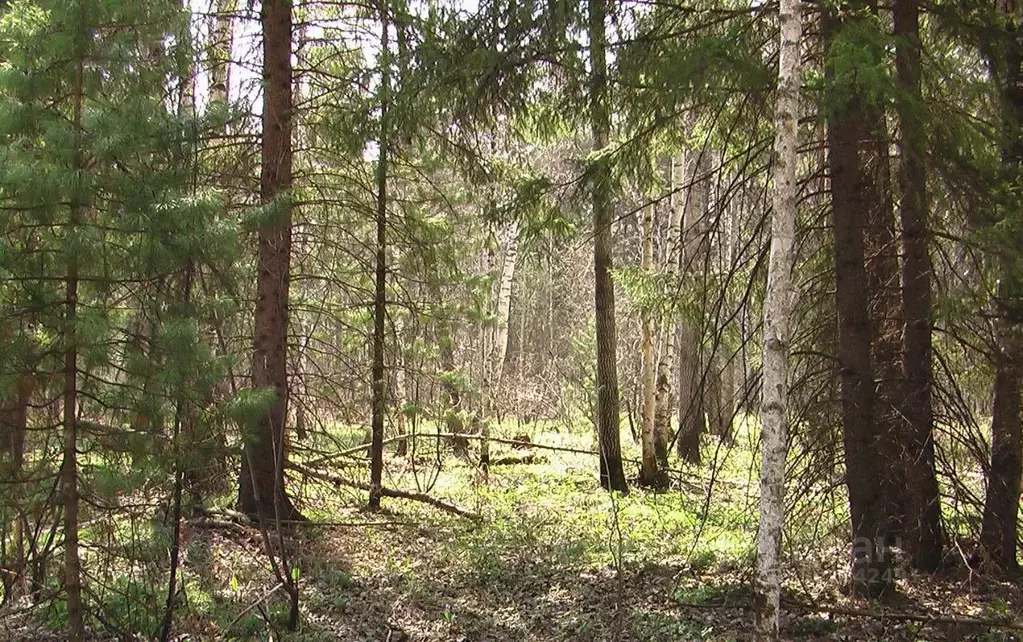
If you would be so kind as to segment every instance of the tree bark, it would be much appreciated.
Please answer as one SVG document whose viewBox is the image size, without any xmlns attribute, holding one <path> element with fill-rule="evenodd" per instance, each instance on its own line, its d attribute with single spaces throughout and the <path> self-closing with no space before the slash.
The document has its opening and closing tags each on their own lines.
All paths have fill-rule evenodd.
<svg viewBox="0 0 1023 642">
<path fill-rule="evenodd" d="M 992 423 L 991 457 L 980 539 L 982 559 L 984 563 L 1010 573 L 1019 569 L 1017 554 L 1018 517 L 1021 485 L 1021 386 L 1023 382 L 1023 333 L 1020 326 L 1023 321 L 1023 285 L 1018 274 L 1016 247 L 1002 247 L 997 268 L 1001 272 L 994 304 L 997 312 L 994 396 Z M 1004 184 L 1018 186 L 1023 158 L 1023 85 L 1023 26 L 1015 7 L 1004 6 L 1006 29 L 998 58 L 991 61 L 1002 104 L 1002 170 Z M 1013 202 L 1004 204 L 998 218 L 1018 221 L 1019 214 Z"/>
<path fill-rule="evenodd" d="M 597 378 L 597 426 L 600 455 L 600 484 L 607 490 L 627 492 L 628 488 L 623 470 L 620 443 L 620 418 L 616 347 L 615 295 L 612 276 L 613 262 L 613 238 L 612 234 L 613 212 L 608 161 L 602 158 L 596 161 L 591 179 L 594 244 L 595 298 Z M 605 152 L 610 143 L 611 120 L 607 86 L 606 42 L 605 27 L 608 0 L 590 0 L 588 4 L 588 30 L 591 71 L 589 86 L 589 103 L 593 152 Z"/>
<path fill-rule="evenodd" d="M 882 465 L 878 453 L 883 448 L 884 434 L 876 419 L 873 363 L 871 358 L 873 339 L 866 282 L 864 235 L 872 189 L 860 163 L 863 142 L 862 131 L 867 116 L 862 104 L 862 97 L 854 93 L 841 104 L 832 106 L 827 115 L 828 147 L 832 196 L 840 375 L 843 435 L 851 519 L 852 549 L 852 587 L 859 594 L 875 598 L 887 593 L 893 584 L 889 554 Z M 830 47 L 842 36 L 843 20 L 830 12 L 823 19 L 825 41 Z M 829 67 L 826 71 L 831 82 L 835 81 L 833 69 Z"/>
<path fill-rule="evenodd" d="M 69 642 L 80 642 L 85 636 L 79 545 L 79 503 L 77 441 L 78 426 L 77 413 L 78 400 L 77 377 L 78 339 L 76 329 L 78 310 L 79 283 L 77 257 L 72 254 L 69 258 L 66 285 L 64 343 L 64 381 L 63 412 L 64 450 L 61 471 L 61 488 L 64 512 L 64 587 L 67 598 L 67 632 Z M 74 168 L 76 192 L 72 197 L 70 224 L 72 229 L 80 225 L 85 211 L 88 206 L 84 199 L 84 176 L 85 158 L 81 147 L 82 141 L 78 141 L 79 147 L 76 151 Z M 81 137 L 84 96 L 84 53 L 76 61 L 74 80 L 73 126 L 77 135 Z"/>
<path fill-rule="evenodd" d="M 781 539 L 784 526 L 785 471 L 788 447 L 787 376 L 791 320 L 795 295 L 792 275 L 795 262 L 794 238 L 797 213 L 798 129 L 799 95 L 801 81 L 800 52 L 801 21 L 799 0 L 780 0 L 780 37 L 777 104 L 775 115 L 774 190 L 768 279 L 764 308 L 764 349 L 760 487 L 760 524 L 758 536 L 756 616 L 759 630 L 766 637 L 775 637 L 779 632 L 781 573 Z"/>
<path fill-rule="evenodd" d="M 383 462 L 383 447 L 387 389 L 384 356 L 386 344 L 386 303 L 387 257 L 386 233 L 387 219 L 387 190 L 389 139 L 389 93 L 390 89 L 389 62 L 389 24 L 386 10 L 382 6 L 380 12 L 381 22 L 380 59 L 381 75 L 380 88 L 380 132 L 378 144 L 377 184 L 375 290 L 374 299 L 374 324 L 372 370 L 372 409 L 371 428 L 369 509 L 380 509 Z"/>
<path fill-rule="evenodd" d="M 654 439 L 655 453 L 659 466 L 663 469 L 668 469 L 668 447 L 671 430 L 671 418 L 674 401 L 672 385 L 678 341 L 677 323 L 673 320 L 678 311 L 673 309 L 671 314 L 667 320 L 663 320 L 660 330 L 662 347 L 657 367 L 657 372 L 654 423 Z M 682 244 L 683 199 L 679 195 L 680 186 L 684 181 L 683 170 L 684 162 L 673 156 L 670 160 L 670 176 L 669 217 L 667 238 L 662 269 L 666 277 L 665 281 L 666 285 L 665 296 L 674 297 L 679 273 Z"/>
<path fill-rule="evenodd" d="M 233 28 L 232 13 L 235 9 L 236 0 L 218 0 L 216 9 L 217 13 L 214 19 L 212 35 L 212 58 L 210 68 L 210 83 L 209 98 L 211 103 L 219 103 L 222 107 L 227 105 L 229 98 L 230 64 L 233 41 Z"/>
<path fill-rule="evenodd" d="M 896 0 L 894 6 L 894 34 L 896 38 L 896 67 L 898 82 L 905 98 L 896 102 L 901 134 L 901 171 L 899 175 L 902 199 L 899 213 L 902 231 L 902 273 L 903 327 L 902 361 L 905 390 L 904 412 L 907 420 L 904 461 L 906 481 L 904 516 L 905 535 L 913 566 L 919 570 L 935 571 L 941 563 L 943 546 L 939 491 L 936 477 L 931 392 L 932 384 L 931 305 L 932 299 L 925 155 L 926 134 L 916 112 L 922 105 L 920 72 L 921 54 L 918 0 Z"/>
<path fill-rule="evenodd" d="M 641 438 L 642 452 L 640 485 L 662 489 L 668 487 L 668 477 L 660 466 L 655 442 L 656 386 L 653 316 L 652 311 L 647 307 L 642 312 L 641 352 L 642 426 Z M 654 217 L 654 204 L 644 207 L 643 220 L 643 238 L 642 267 L 646 275 L 653 276 L 653 240 L 655 224 Z"/>
<path fill-rule="evenodd" d="M 883 112 L 874 106 L 864 110 L 861 159 L 865 184 L 866 224 L 864 229 L 867 288 L 870 297 L 869 312 L 872 328 L 871 356 L 875 371 L 875 420 L 880 431 L 878 455 L 883 459 L 883 495 L 890 542 L 902 534 L 904 520 L 906 477 L 904 463 L 906 427 L 903 404 L 905 395 L 902 361 L 902 333 L 904 322 L 900 285 L 900 275 L 888 146 L 889 140 Z"/>
<path fill-rule="evenodd" d="M 36 384 L 36 378 L 32 372 L 24 372 L 18 375 L 12 397 L 0 400 L 0 478 L 8 482 L 10 491 L 7 497 L 8 504 L 15 510 L 14 525 L 8 560 L 2 560 L 7 566 L 0 566 L 0 584 L 4 592 L 3 603 L 7 602 L 21 594 L 20 586 L 24 585 L 24 537 L 21 500 L 23 496 L 22 479 L 29 406 Z"/>
<path fill-rule="evenodd" d="M 272 213 L 259 229 L 258 238 L 257 279 L 252 374 L 252 385 L 256 388 L 271 388 L 277 394 L 266 414 L 246 437 L 240 477 L 239 509 L 253 517 L 293 520 L 302 518 L 285 491 L 284 471 L 286 456 L 288 299 L 291 244 L 291 209 L 289 192 L 292 184 L 292 72 L 291 59 L 292 23 L 291 0 L 265 0 L 262 5 L 264 95 L 263 106 L 262 164 L 260 184 L 261 200 Z"/>
<path fill-rule="evenodd" d="M 504 227 L 501 241 L 504 248 L 499 275 L 495 314 L 495 325 L 489 347 L 489 353 L 486 365 L 485 405 L 480 444 L 481 450 L 480 465 L 485 471 L 489 466 L 489 439 L 492 419 L 497 407 L 497 398 L 503 384 L 504 366 L 507 355 L 509 332 L 510 310 L 514 279 L 518 256 L 518 244 L 519 222 L 512 221 Z"/>
<path fill-rule="evenodd" d="M 709 373 L 704 364 L 700 324 L 691 319 L 683 319 L 680 324 L 679 353 L 679 430 L 676 446 L 680 458 L 688 463 L 699 464 L 701 460 L 700 441 L 707 428 L 707 385 Z M 706 268 L 709 249 L 705 212 L 709 182 L 701 178 L 707 168 L 700 152 L 689 152 L 685 172 L 688 194 L 683 223 L 683 250 L 680 258 L 682 279 L 694 281 L 697 270 Z"/>
</svg>

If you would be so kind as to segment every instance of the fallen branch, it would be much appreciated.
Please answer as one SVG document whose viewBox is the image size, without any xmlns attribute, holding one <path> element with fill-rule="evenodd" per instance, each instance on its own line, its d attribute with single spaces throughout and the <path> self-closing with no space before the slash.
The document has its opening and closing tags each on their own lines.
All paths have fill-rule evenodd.
<svg viewBox="0 0 1023 642">
<path fill-rule="evenodd" d="M 978 618 L 959 616 L 936 616 L 923 614 L 903 613 L 878 612 L 866 610 L 827 606 L 816 606 L 788 600 L 784 600 L 783 606 L 811 612 L 816 612 L 855 617 L 861 617 L 886 620 L 918 622 L 928 624 L 938 624 L 968 626 L 977 626 L 1015 630 L 1023 630 L 1023 624 L 1018 623 L 1009 618 Z"/>
<path fill-rule="evenodd" d="M 480 516 L 456 506 L 422 493 L 416 493 L 381 487 L 380 492 L 381 496 L 386 497 L 409 500 L 427 504 L 446 512 L 475 521 L 482 521 Z M 369 492 L 370 485 L 351 481 L 338 476 L 313 470 L 305 466 L 294 463 L 287 463 L 286 467 L 309 477 L 333 484 L 335 486 L 344 486 Z"/>
</svg>

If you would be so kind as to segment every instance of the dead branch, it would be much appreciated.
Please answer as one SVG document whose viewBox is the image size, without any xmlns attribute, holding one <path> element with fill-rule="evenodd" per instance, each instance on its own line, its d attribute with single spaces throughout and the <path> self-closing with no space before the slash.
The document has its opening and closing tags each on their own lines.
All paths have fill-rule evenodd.
<svg viewBox="0 0 1023 642">
<path fill-rule="evenodd" d="M 816 606 L 788 600 L 784 600 L 784 606 L 810 612 L 815 612 L 854 617 L 860 617 L 885 620 L 918 622 L 928 624 L 938 624 L 968 626 L 977 626 L 1015 630 L 1023 630 L 1023 624 L 1018 623 L 1009 618 L 977 618 L 953 615 L 949 616 L 936 616 L 924 614 L 880 612 L 865 610 L 826 606 Z"/>
<path fill-rule="evenodd" d="M 475 521 L 482 521 L 480 516 L 456 506 L 422 493 L 416 493 L 387 488 L 380 488 L 381 496 L 386 497 L 409 500 L 427 504 L 446 512 Z M 313 470 L 300 464 L 288 463 L 286 467 L 309 477 L 316 479 L 338 486 L 350 487 L 368 492 L 370 488 L 368 484 L 350 481 L 339 476 Z"/>
</svg>

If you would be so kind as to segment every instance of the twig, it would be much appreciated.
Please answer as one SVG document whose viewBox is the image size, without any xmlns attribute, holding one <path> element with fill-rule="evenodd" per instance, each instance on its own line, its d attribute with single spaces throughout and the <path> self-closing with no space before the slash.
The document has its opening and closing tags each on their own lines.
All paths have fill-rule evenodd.
<svg viewBox="0 0 1023 642">
<path fill-rule="evenodd" d="M 314 466 L 339 458 L 350 457 L 362 451 L 367 450 L 371 447 L 371 443 L 366 443 L 335 453 L 330 454 L 308 462 L 305 465 Z M 383 446 L 409 438 L 409 435 L 400 435 L 386 439 L 382 443 Z"/>
<path fill-rule="evenodd" d="M 256 601 L 247 607 L 236 616 L 226 628 L 220 639 L 224 640 L 228 634 L 239 621 L 247 614 L 264 602 L 276 592 L 284 587 L 284 583 L 279 583 L 269 590 L 261 597 Z"/>
</svg>

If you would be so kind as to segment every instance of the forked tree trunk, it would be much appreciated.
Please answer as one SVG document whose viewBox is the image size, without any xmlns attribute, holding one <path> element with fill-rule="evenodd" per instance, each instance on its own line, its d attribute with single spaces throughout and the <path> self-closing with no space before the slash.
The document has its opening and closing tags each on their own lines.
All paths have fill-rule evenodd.
<svg viewBox="0 0 1023 642">
<path fill-rule="evenodd" d="M 291 0 L 265 0 L 262 5 L 264 87 L 260 191 L 261 201 L 274 209 L 274 216 L 259 229 L 252 383 L 255 388 L 272 389 L 276 395 L 266 414 L 246 435 L 240 478 L 239 509 L 246 514 L 264 519 L 294 520 L 302 518 L 285 491 L 287 392 L 287 340 L 291 242 L 291 207 L 288 193 L 292 185 L 292 72 L 291 59 L 292 25 Z"/>
<path fill-rule="evenodd" d="M 844 103 L 831 108 L 827 115 L 828 145 L 832 198 L 838 328 L 838 349 L 846 478 L 850 504 L 852 547 L 852 587 L 858 594 L 875 597 L 885 594 L 893 585 L 888 547 L 882 460 L 877 451 L 885 435 L 876 420 L 873 364 L 871 357 L 873 334 L 868 308 L 867 276 L 865 266 L 864 231 L 871 198 L 871 188 L 860 163 L 863 125 L 867 116 L 862 104 L 862 96 L 852 95 Z M 842 37 L 843 20 L 831 13 L 823 16 L 824 41 L 830 46 Z M 833 80 L 833 70 L 828 68 L 827 72 Z M 861 19 L 850 14 L 850 21 Z"/>
<path fill-rule="evenodd" d="M 640 479 L 640 485 L 658 488 L 667 488 L 668 478 L 664 470 L 660 468 L 655 441 L 656 388 L 654 344 L 653 313 L 648 307 L 642 311 L 641 364 L 641 374 L 642 404 L 641 418 L 642 428 L 641 434 L 642 456 Z M 654 205 L 651 204 L 644 208 L 643 219 L 643 240 L 642 267 L 646 275 L 653 275 L 653 239 L 655 226 L 654 213 Z"/>
<path fill-rule="evenodd" d="M 917 112 L 922 104 L 921 79 L 921 50 L 918 0 L 896 0 L 894 6 L 894 32 L 896 39 L 896 71 L 905 98 L 896 102 L 901 133 L 901 172 L 899 176 L 902 197 L 900 211 L 902 233 L 903 369 L 906 384 L 905 413 L 907 421 L 904 460 L 906 483 L 904 522 L 906 544 L 914 567 L 926 571 L 937 570 L 942 560 L 943 542 L 939 488 L 936 480 L 932 406 L 931 283 L 925 155 L 926 134 Z"/>
<path fill-rule="evenodd" d="M 609 172 L 606 159 L 600 159 L 592 170 L 591 182 L 594 235 L 595 307 L 596 326 L 597 394 L 596 419 L 599 449 L 600 483 L 605 489 L 626 492 L 628 488 L 623 469 L 620 442 L 620 404 L 617 373 L 615 303 L 613 276 L 613 238 L 612 234 L 613 212 Z M 605 19 L 607 11 L 606 0 L 591 0 L 588 4 L 588 33 L 591 71 L 589 85 L 589 103 L 593 151 L 605 151 L 610 142 L 611 127 L 607 83 Z"/>
<path fill-rule="evenodd" d="M 773 210 L 771 228 L 771 246 L 764 309 L 764 347 L 760 488 L 760 524 L 758 536 L 756 615 L 759 630 L 766 637 L 775 637 L 779 630 L 781 568 L 781 538 L 784 525 L 785 472 L 788 440 L 787 377 L 791 333 L 789 329 L 794 303 L 793 271 L 795 260 L 794 240 L 797 211 L 798 125 L 799 90 L 801 82 L 800 53 L 801 20 L 799 0 L 780 0 L 780 38 L 777 104 L 775 114 L 775 145 Z"/>
</svg>

